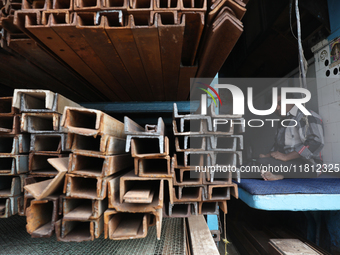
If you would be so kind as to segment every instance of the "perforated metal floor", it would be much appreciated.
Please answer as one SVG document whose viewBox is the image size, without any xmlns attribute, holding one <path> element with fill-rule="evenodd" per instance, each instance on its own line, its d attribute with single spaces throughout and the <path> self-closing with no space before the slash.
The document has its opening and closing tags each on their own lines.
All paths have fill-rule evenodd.
<svg viewBox="0 0 340 255">
<path fill-rule="evenodd" d="M 143 239 L 136 239 L 120 241 L 105 240 L 103 235 L 97 240 L 79 243 L 71 243 L 57 242 L 55 236 L 48 238 L 32 238 L 26 231 L 26 218 L 15 215 L 7 219 L 0 219 L 0 254 L 76 254 L 106 254 L 129 255 L 181 255 L 185 254 L 184 232 L 184 223 L 182 218 L 167 218 L 163 219 L 161 240 L 157 240 L 156 235 L 156 230 L 155 225 L 149 228 L 147 237 Z"/>
</svg>

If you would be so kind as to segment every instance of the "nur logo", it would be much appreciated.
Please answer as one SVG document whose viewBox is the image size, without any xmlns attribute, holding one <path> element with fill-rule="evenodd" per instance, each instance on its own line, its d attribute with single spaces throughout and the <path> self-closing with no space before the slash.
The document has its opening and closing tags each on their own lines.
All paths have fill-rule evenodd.
<svg viewBox="0 0 340 255">
<path fill-rule="evenodd" d="M 207 84 L 200 82 L 196 82 L 203 85 L 207 87 L 207 89 L 205 89 L 200 87 L 198 88 L 205 92 L 208 93 L 206 94 L 202 94 L 201 97 L 201 113 L 202 115 L 206 115 L 207 113 L 207 95 L 208 94 L 211 97 L 215 105 L 215 107 L 217 107 L 217 103 L 213 94 L 209 91 L 207 90 L 209 89 L 215 94 L 219 101 L 221 106 L 222 106 L 222 102 L 220 97 L 216 90 L 214 88 Z"/>
</svg>

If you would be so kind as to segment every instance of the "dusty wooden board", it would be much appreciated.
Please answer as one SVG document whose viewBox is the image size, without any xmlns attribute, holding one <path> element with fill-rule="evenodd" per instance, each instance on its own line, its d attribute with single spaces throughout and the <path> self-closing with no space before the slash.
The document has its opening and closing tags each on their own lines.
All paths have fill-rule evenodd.
<svg viewBox="0 0 340 255">
<path fill-rule="evenodd" d="M 188 222 L 189 228 L 188 230 L 190 238 L 192 254 L 195 255 L 205 254 L 214 255 L 218 255 L 220 254 L 213 239 L 209 229 L 203 215 L 199 215 L 197 216 L 191 215 L 193 216 L 188 217 Z"/>
</svg>

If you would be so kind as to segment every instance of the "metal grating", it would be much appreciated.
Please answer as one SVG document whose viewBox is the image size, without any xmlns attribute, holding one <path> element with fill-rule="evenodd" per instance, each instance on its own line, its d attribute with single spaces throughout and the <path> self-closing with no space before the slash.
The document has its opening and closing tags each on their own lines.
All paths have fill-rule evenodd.
<svg viewBox="0 0 340 255">
<path fill-rule="evenodd" d="M 185 254 L 184 229 L 184 220 L 181 218 L 167 218 L 163 219 L 161 240 L 157 240 L 156 235 L 156 226 L 149 227 L 147 238 L 142 239 L 135 239 L 120 241 L 105 240 L 103 235 L 97 240 L 79 243 L 71 243 L 57 242 L 55 235 L 50 238 L 33 238 L 27 233 L 25 228 L 26 224 L 26 218 L 15 215 L 7 219 L 0 219 L 0 254 L 80 254 L 84 255 L 89 254 L 106 254 L 129 255 L 181 255 Z"/>
</svg>

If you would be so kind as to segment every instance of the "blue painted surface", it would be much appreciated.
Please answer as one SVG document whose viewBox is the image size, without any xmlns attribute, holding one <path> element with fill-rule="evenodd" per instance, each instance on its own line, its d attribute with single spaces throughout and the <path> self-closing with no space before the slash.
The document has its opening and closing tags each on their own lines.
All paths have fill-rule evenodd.
<svg viewBox="0 0 340 255">
<path fill-rule="evenodd" d="M 329 19 L 330 21 L 331 34 L 328 38 L 329 42 L 330 41 L 340 36 L 340 14 L 339 16 L 340 8 L 340 1 L 338 0 L 328 0 Z"/>
<path fill-rule="evenodd" d="M 294 194 L 272 195 L 252 195 L 246 191 L 239 187 L 239 198 L 252 208 L 264 210 L 277 211 L 303 211 L 336 210 L 340 210 L 340 194 Z"/>
<path fill-rule="evenodd" d="M 207 223 L 209 230 L 219 230 L 218 224 L 218 220 L 217 215 L 207 215 Z"/>
</svg>

